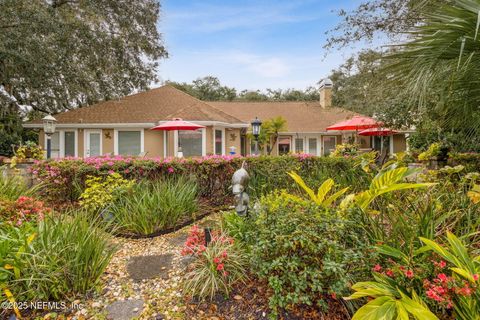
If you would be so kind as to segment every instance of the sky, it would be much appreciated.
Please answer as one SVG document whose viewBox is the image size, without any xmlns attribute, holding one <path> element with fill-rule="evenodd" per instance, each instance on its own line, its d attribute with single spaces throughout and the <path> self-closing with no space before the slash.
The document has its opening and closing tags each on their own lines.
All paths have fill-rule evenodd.
<svg viewBox="0 0 480 320">
<path fill-rule="evenodd" d="M 162 81 L 168 80 L 182 82 L 190 82 L 197 78 L 209 75 L 218 77 L 223 84 L 241 90 L 289 88 L 304 89 L 310 85 L 314 85 L 366 44 L 359 44 L 354 47 L 340 50 L 335 49 L 327 51 L 323 48 L 327 38 L 326 31 L 332 29 L 340 20 L 337 13 L 341 9 L 349 10 L 357 7 L 361 0 L 228 0 L 163 0 L 161 17 L 158 25 L 170 57 L 160 62 L 159 76 Z"/>
</svg>

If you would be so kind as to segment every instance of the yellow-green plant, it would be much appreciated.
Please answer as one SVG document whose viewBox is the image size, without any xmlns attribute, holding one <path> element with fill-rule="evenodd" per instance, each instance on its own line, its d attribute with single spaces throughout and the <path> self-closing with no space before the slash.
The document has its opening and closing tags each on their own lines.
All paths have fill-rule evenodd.
<svg viewBox="0 0 480 320">
<path fill-rule="evenodd" d="M 416 171 L 403 167 L 398 168 L 392 168 L 388 170 L 379 172 L 371 181 L 369 189 L 359 193 L 349 199 L 347 198 L 344 200 L 349 201 L 354 200 L 359 207 L 366 210 L 375 198 L 381 195 L 396 191 L 410 189 L 422 188 L 434 185 L 433 183 L 414 183 L 402 182 L 405 178 Z"/>
<path fill-rule="evenodd" d="M 355 313 L 352 320 L 408 320 L 412 318 L 419 320 L 435 320 L 439 319 L 429 309 L 417 294 L 412 290 L 410 294 L 398 288 L 393 280 L 384 275 L 378 274 L 374 274 L 375 281 L 361 282 L 355 284 L 351 287 L 355 292 L 350 296 L 345 298 L 345 300 L 352 300 L 367 297 L 372 299 Z"/>
<path fill-rule="evenodd" d="M 91 176 L 87 177 L 85 190 L 80 197 L 81 201 L 80 202 L 81 206 L 89 211 L 97 211 L 104 208 L 113 201 L 121 194 L 129 190 L 134 185 L 135 181 L 124 179 L 119 173 L 113 173 L 103 177 L 97 177 Z"/>
<path fill-rule="evenodd" d="M 294 172 L 290 172 L 289 175 L 309 196 L 311 200 L 320 206 L 327 207 L 331 206 L 334 202 L 346 192 L 348 191 L 348 187 L 340 190 L 331 195 L 327 197 L 327 194 L 331 191 L 335 184 L 334 179 L 328 179 L 322 183 L 322 184 L 318 189 L 317 193 L 306 185 L 304 181 L 298 174 Z"/>
<path fill-rule="evenodd" d="M 423 152 L 418 155 L 418 160 L 423 161 L 429 160 L 439 155 L 440 153 L 441 144 L 437 142 L 438 143 L 433 143 L 429 146 L 427 150 Z"/>
<path fill-rule="evenodd" d="M 388 193 L 401 190 L 409 189 L 422 188 L 434 185 L 433 183 L 412 183 L 400 182 L 416 171 L 404 167 L 399 168 L 392 168 L 379 172 L 371 181 L 369 189 L 357 194 L 351 194 L 345 197 L 341 202 L 340 207 L 345 208 L 355 204 L 361 208 L 366 210 L 376 197 Z M 334 185 L 334 181 L 331 179 L 327 179 L 319 188 L 317 193 L 306 185 L 302 178 L 297 174 L 291 171 L 289 174 L 295 181 L 309 196 L 312 201 L 319 205 L 326 207 L 330 206 L 349 189 L 347 188 L 342 189 L 327 198 L 327 194 L 330 192 Z"/>
<path fill-rule="evenodd" d="M 480 185 L 477 185 L 477 184 L 473 186 L 472 190 L 468 191 L 468 193 L 467 193 L 469 197 L 472 201 L 475 204 L 480 203 Z"/>
</svg>

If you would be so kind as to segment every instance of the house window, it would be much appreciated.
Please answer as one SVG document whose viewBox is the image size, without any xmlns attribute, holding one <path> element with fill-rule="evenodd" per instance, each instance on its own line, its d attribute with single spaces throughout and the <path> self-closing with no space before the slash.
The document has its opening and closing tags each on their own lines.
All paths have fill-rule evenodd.
<svg viewBox="0 0 480 320">
<path fill-rule="evenodd" d="M 334 136 L 324 136 L 323 139 L 323 152 L 324 156 L 327 156 L 335 150 L 336 144 L 336 137 Z"/>
<path fill-rule="evenodd" d="M 76 146 L 75 143 L 75 132 L 73 131 L 65 131 L 64 134 L 64 156 L 67 157 L 74 157 L 75 155 Z"/>
<path fill-rule="evenodd" d="M 187 131 L 179 130 L 178 133 L 178 145 L 181 149 L 185 157 L 202 156 L 202 131 Z"/>
<path fill-rule="evenodd" d="M 215 132 L 215 154 L 218 155 L 222 155 L 223 153 L 223 131 L 221 130 L 216 129 Z"/>
<path fill-rule="evenodd" d="M 296 138 L 295 141 L 295 152 L 298 153 L 303 153 L 304 151 L 304 139 L 302 138 Z"/>
<path fill-rule="evenodd" d="M 141 141 L 141 131 L 118 131 L 118 155 L 132 155 L 137 156 L 142 152 L 141 147 L 142 142 Z"/>
<path fill-rule="evenodd" d="M 315 138 L 309 138 L 308 142 L 309 154 L 313 155 L 317 155 L 317 139 Z"/>
<path fill-rule="evenodd" d="M 291 138 L 289 137 L 280 137 L 278 142 L 279 154 L 280 155 L 288 154 L 291 150 Z"/>
<path fill-rule="evenodd" d="M 51 158 L 55 159 L 56 158 L 60 158 L 60 132 L 56 132 L 51 135 Z"/>
</svg>

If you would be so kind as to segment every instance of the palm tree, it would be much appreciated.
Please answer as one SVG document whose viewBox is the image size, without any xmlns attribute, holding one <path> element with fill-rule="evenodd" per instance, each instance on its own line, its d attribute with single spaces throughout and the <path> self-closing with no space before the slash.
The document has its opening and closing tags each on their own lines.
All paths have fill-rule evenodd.
<svg viewBox="0 0 480 320">
<path fill-rule="evenodd" d="M 392 62 L 387 70 L 404 83 L 409 91 L 414 105 L 419 108 L 428 108 L 427 112 L 435 114 L 444 132 L 454 134 L 462 133 L 465 139 L 477 139 L 477 145 L 480 145 L 480 71 L 480 0 L 453 0 L 447 4 L 440 6 L 432 13 L 426 13 L 422 23 L 417 26 L 410 34 L 412 40 L 397 47 L 394 53 L 389 56 Z"/>
</svg>

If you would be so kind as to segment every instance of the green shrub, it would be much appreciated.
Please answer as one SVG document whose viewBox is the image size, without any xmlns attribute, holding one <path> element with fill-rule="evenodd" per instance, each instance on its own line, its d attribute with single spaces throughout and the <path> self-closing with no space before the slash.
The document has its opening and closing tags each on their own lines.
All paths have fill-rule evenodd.
<svg viewBox="0 0 480 320">
<path fill-rule="evenodd" d="M 284 192 L 278 193 L 263 197 L 255 227 L 256 237 L 252 247 L 252 252 L 254 265 L 260 277 L 266 279 L 272 291 L 270 299 L 270 306 L 275 313 L 280 308 L 290 308 L 294 305 L 305 304 L 309 305 L 316 304 L 322 307 L 326 306 L 325 297 L 330 294 L 334 295 L 346 292 L 348 285 L 368 270 L 371 250 L 368 245 L 368 240 L 362 236 L 363 231 L 358 227 L 356 223 L 343 218 L 335 211 L 321 207 L 309 201 L 299 199 Z"/>
<path fill-rule="evenodd" d="M 134 185 L 134 181 L 123 179 L 119 173 L 113 173 L 103 177 L 88 176 L 86 182 L 86 187 L 80 197 L 80 205 L 87 210 L 92 212 L 96 212 L 104 208 L 130 189 Z"/>
<path fill-rule="evenodd" d="M 305 155 L 286 155 L 284 156 L 236 157 L 226 156 L 208 156 L 201 159 L 144 159 L 118 156 L 81 159 L 64 159 L 39 162 L 32 167 L 32 174 L 43 183 L 41 189 L 42 195 L 55 202 L 77 201 L 79 196 L 85 188 L 85 181 L 88 176 L 102 176 L 116 172 L 126 179 L 155 181 L 167 177 L 174 177 L 187 174 L 194 176 L 198 184 L 199 196 L 208 197 L 215 204 L 225 204 L 230 202 L 232 198 L 230 188 L 232 175 L 245 161 L 251 178 L 248 192 L 252 198 L 258 198 L 278 188 L 295 191 L 288 177 L 287 172 L 295 171 L 305 178 L 307 184 L 317 188 L 319 182 L 331 178 L 341 186 L 350 186 L 353 192 L 365 187 L 367 174 L 360 168 L 355 166 L 355 162 L 351 159 L 320 157 Z"/>
<path fill-rule="evenodd" d="M 236 245 L 234 240 L 226 235 L 221 233 L 213 233 L 211 242 L 205 247 L 205 234 L 195 225 L 191 230 L 185 246 L 182 250 L 182 255 L 192 255 L 194 260 L 190 267 L 189 271 L 185 276 L 184 290 L 188 294 L 203 299 L 207 298 L 212 300 L 217 293 L 229 294 L 233 284 L 246 278 L 246 271 L 247 259 L 242 249 Z"/>
<path fill-rule="evenodd" d="M 467 172 L 480 172 L 480 153 L 450 153 L 449 156 L 448 162 L 452 165 L 463 165 L 466 169 Z"/>
<path fill-rule="evenodd" d="M 21 254 L 22 266 L 21 276 L 6 284 L 13 292 L 18 301 L 32 301 L 36 300 L 49 301 L 49 299 L 59 300 L 72 297 L 78 294 L 83 294 L 95 288 L 99 279 L 109 262 L 116 249 L 110 242 L 111 236 L 101 227 L 98 221 L 92 221 L 90 216 L 82 212 L 72 212 L 68 214 L 64 214 L 57 217 L 47 216 L 38 226 L 36 231 L 37 235 L 31 244 L 30 252 Z"/>
<path fill-rule="evenodd" d="M 226 233 L 231 237 L 241 242 L 241 243 L 250 244 L 254 241 L 255 237 L 254 218 L 248 217 L 241 217 L 234 211 L 222 213 L 221 222 L 221 227 L 222 231 Z"/>
<path fill-rule="evenodd" d="M 163 229 L 174 227 L 185 219 L 192 218 L 198 209 L 198 203 L 197 199 L 198 189 L 196 182 L 191 179 L 183 177 L 164 179 L 152 182 L 143 182 L 135 185 L 131 190 L 116 201 L 106 210 L 111 216 L 113 223 L 118 226 L 120 232 L 134 233 L 136 234 L 147 235 Z"/>
</svg>

